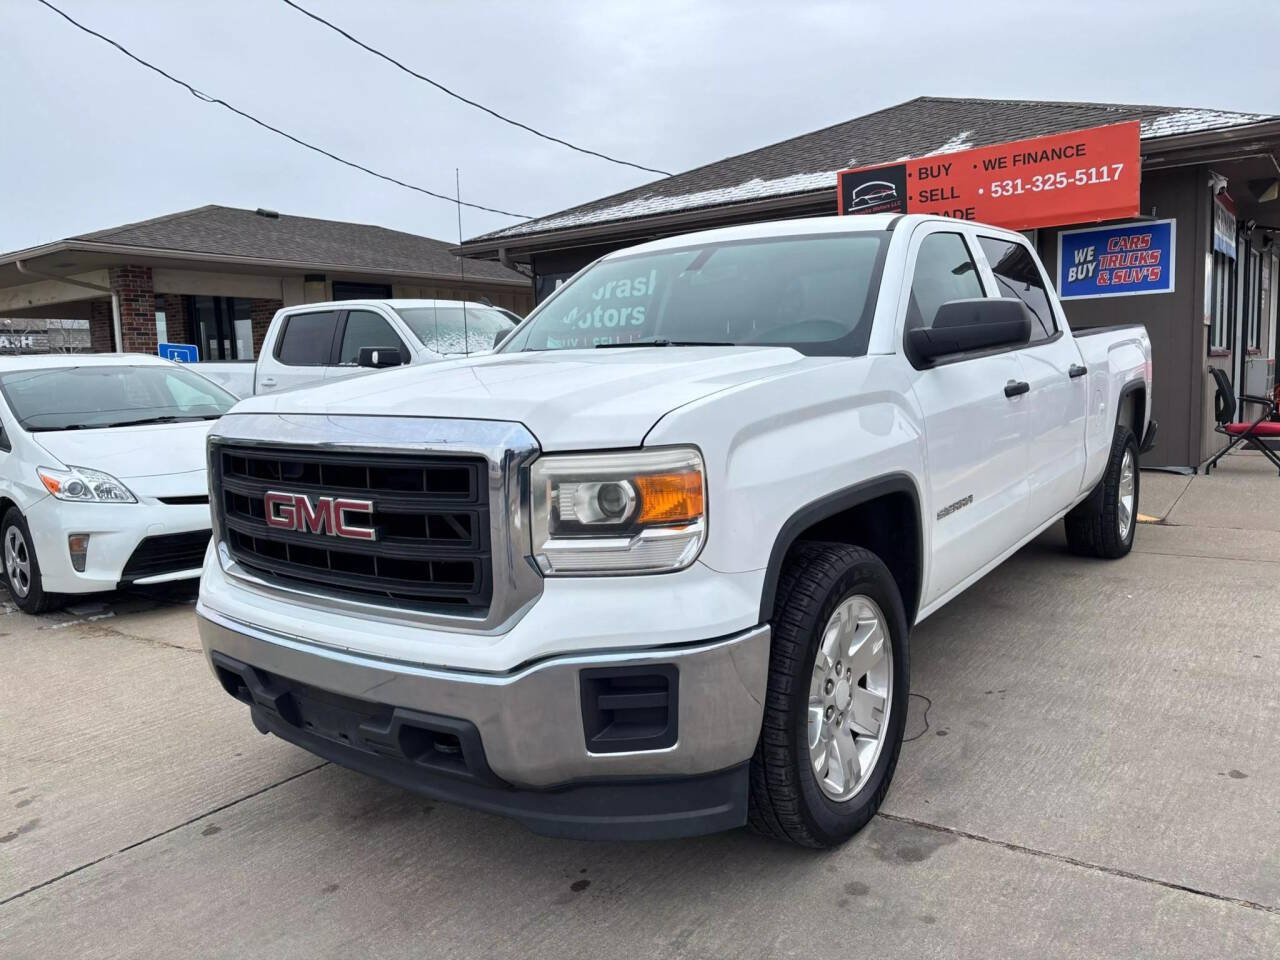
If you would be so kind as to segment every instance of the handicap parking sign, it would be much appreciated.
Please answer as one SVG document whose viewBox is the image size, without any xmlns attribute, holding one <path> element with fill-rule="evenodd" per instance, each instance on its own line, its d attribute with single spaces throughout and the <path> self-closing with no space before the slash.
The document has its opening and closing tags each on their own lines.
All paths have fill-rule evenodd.
<svg viewBox="0 0 1280 960">
<path fill-rule="evenodd" d="M 197 345 L 191 344 L 169 343 L 159 343 L 158 348 L 158 355 L 163 358 L 180 363 L 194 363 L 199 361 L 198 349 Z"/>
</svg>

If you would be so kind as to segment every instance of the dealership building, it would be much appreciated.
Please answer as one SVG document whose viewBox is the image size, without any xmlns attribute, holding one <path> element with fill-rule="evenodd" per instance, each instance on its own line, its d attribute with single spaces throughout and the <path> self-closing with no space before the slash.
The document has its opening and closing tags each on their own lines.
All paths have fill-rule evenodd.
<svg viewBox="0 0 1280 960">
<path fill-rule="evenodd" d="M 155 353 L 162 342 L 196 345 L 201 360 L 254 360 L 273 315 L 283 306 L 334 300 L 400 298 L 465 299 L 486 302 L 523 315 L 533 304 L 529 277 L 499 264 L 463 260 L 445 242 L 378 226 L 211 205 L 70 237 L 0 257 L 0 330 L 17 329 L 53 319 L 86 331 L 91 350 Z"/>
<path fill-rule="evenodd" d="M 1280 232 L 1280 117 L 1218 110 L 1111 104 L 923 97 L 467 241 L 463 254 L 531 271 L 538 300 L 599 255 L 647 240 L 715 227 L 779 219 L 834 215 L 841 211 L 836 182 L 840 171 L 947 155 L 983 147 L 1128 123 L 1136 124 L 1137 206 L 1120 218 L 1049 213 L 1050 194 L 1028 194 L 1023 203 L 1034 216 L 1037 202 L 1046 206 L 1037 228 L 1027 230 L 1060 292 L 1073 329 L 1141 322 L 1152 340 L 1155 384 L 1152 415 L 1162 424 L 1155 448 L 1144 459 L 1151 466 L 1197 467 L 1225 444 L 1215 431 L 1213 366 L 1227 371 L 1238 393 L 1269 394 L 1275 389 L 1276 308 L 1280 269 L 1276 239 Z M 877 201 L 893 187 L 877 180 L 852 202 Z"/>
</svg>

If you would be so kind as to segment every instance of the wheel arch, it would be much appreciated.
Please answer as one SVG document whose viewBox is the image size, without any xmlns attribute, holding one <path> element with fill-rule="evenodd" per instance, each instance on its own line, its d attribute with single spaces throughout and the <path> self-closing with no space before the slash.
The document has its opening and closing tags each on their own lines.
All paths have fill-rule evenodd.
<svg viewBox="0 0 1280 960">
<path fill-rule="evenodd" d="M 858 483 L 826 495 L 799 508 L 783 523 L 771 550 L 761 595 L 760 623 L 771 618 L 781 571 L 794 544 L 807 540 L 828 540 L 863 547 L 875 553 L 889 568 L 899 589 L 909 624 L 914 623 L 919 607 L 923 577 L 924 544 L 919 491 L 913 478 L 905 473 L 892 473 Z"/>
<path fill-rule="evenodd" d="M 1116 426 L 1124 424 L 1129 426 L 1140 444 L 1144 441 L 1143 430 L 1146 420 L 1146 382 L 1140 378 L 1131 381 L 1123 386 L 1119 392 L 1116 405 Z"/>
</svg>

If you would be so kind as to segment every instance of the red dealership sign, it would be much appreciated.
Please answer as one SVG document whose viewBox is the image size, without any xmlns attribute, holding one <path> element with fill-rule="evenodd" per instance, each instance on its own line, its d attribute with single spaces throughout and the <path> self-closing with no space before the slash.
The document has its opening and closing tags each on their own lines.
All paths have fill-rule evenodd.
<svg viewBox="0 0 1280 960">
<path fill-rule="evenodd" d="M 839 213 L 846 214 L 885 212 L 936 214 L 1019 229 L 1130 218 L 1139 214 L 1140 157 L 1138 121 L 917 158 L 897 163 L 841 171 L 838 175 Z"/>
</svg>

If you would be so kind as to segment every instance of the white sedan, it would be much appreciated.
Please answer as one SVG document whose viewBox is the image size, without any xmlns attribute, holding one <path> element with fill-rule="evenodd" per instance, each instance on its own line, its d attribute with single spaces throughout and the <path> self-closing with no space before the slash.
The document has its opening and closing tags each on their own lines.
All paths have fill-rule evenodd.
<svg viewBox="0 0 1280 960">
<path fill-rule="evenodd" d="M 198 577 L 211 530 L 204 445 L 209 427 L 236 402 L 234 396 L 207 379 L 169 361 L 148 355 L 38 355 L 0 359 L 0 549 L 3 553 L 3 576 L 18 607 L 31 614 L 53 609 L 69 595 Z"/>
</svg>

